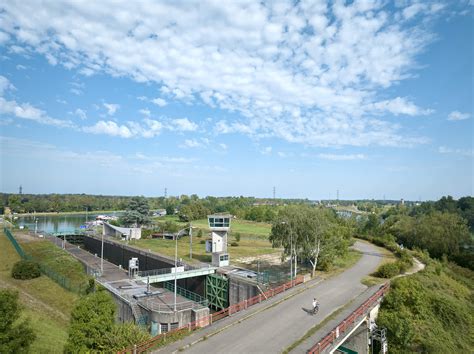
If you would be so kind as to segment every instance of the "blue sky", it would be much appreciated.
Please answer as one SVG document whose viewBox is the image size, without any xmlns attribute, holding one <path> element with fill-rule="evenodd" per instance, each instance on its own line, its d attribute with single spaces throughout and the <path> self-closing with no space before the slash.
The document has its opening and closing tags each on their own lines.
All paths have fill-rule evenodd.
<svg viewBox="0 0 474 354">
<path fill-rule="evenodd" d="M 448 194 L 458 197 L 473 194 L 473 1 L 443 2 L 407 1 L 316 2 L 312 1 L 259 3 L 255 1 L 184 2 L 74 2 L 3 1 L 0 8 L 0 102 L 1 192 L 16 192 L 21 184 L 25 193 L 80 193 L 161 196 L 167 187 L 169 195 L 191 194 L 220 196 L 231 195 L 271 197 L 275 185 L 277 198 L 335 199 L 337 189 L 341 199 L 435 199 Z"/>
</svg>

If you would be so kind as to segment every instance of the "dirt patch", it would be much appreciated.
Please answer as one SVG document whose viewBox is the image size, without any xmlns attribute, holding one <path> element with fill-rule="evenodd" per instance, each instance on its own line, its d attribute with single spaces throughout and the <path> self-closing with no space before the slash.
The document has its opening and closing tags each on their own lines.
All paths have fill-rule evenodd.
<svg viewBox="0 0 474 354">
<path fill-rule="evenodd" d="M 40 238 L 40 237 L 30 234 L 27 232 L 20 232 L 16 231 L 14 235 L 15 239 L 18 241 L 23 243 L 36 242 L 43 240 L 45 238 Z"/>
<path fill-rule="evenodd" d="M 236 263 L 247 264 L 251 264 L 259 262 L 268 264 L 269 265 L 281 265 L 282 263 L 281 255 L 277 253 L 275 254 L 270 254 L 257 256 L 247 257 L 241 257 L 235 260 Z"/>
</svg>

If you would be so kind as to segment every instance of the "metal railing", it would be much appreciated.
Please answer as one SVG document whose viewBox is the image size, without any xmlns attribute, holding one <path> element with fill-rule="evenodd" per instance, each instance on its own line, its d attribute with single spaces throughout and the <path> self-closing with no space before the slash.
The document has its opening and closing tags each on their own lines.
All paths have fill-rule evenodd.
<svg viewBox="0 0 474 354">
<path fill-rule="evenodd" d="M 202 304 L 202 305 L 207 307 L 208 305 L 208 300 L 200 295 L 179 286 L 177 286 L 177 294 L 178 294 L 192 301 Z M 168 290 L 174 292 L 174 283 L 169 281 L 163 283 L 163 287 Z"/>
<path fill-rule="evenodd" d="M 140 305 L 146 308 L 151 311 L 162 313 L 174 313 L 174 303 L 168 304 L 162 303 L 158 303 L 156 299 L 145 298 L 138 301 Z M 176 312 L 180 312 L 195 309 L 201 309 L 207 306 L 207 300 L 203 303 L 197 303 L 193 301 L 187 301 L 176 303 Z"/>
<path fill-rule="evenodd" d="M 253 305 L 261 302 L 304 282 L 304 276 L 297 276 L 296 278 L 289 282 L 274 288 L 270 289 L 264 293 L 230 306 L 218 312 L 209 315 L 190 323 L 163 334 L 158 335 L 146 341 L 133 346 L 132 348 L 128 348 L 118 353 L 142 353 L 156 346 L 166 340 L 167 336 L 191 331 L 203 327 L 207 326 L 218 320 L 244 310 Z"/>
<path fill-rule="evenodd" d="M 352 329 L 354 325 L 367 315 L 373 307 L 390 289 L 390 284 L 391 283 L 387 282 L 373 295 L 345 319 L 321 340 L 309 349 L 308 353 L 313 354 L 318 354 L 322 353 L 325 349 L 334 344 L 335 341 L 343 334 L 348 331 Z"/>
</svg>

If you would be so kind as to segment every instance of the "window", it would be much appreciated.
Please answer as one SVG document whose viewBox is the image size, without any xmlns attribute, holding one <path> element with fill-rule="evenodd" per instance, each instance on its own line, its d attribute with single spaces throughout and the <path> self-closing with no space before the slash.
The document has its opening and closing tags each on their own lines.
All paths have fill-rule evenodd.
<svg viewBox="0 0 474 354">
<path fill-rule="evenodd" d="M 179 327 L 179 323 L 177 322 L 175 323 L 170 323 L 170 331 L 171 331 L 178 328 Z"/>
<path fill-rule="evenodd" d="M 160 323 L 160 333 L 165 333 L 169 331 L 169 330 L 168 327 L 169 329 L 168 323 Z"/>
<path fill-rule="evenodd" d="M 220 261 L 227 261 L 229 258 L 228 254 L 223 254 L 225 255 L 220 255 Z"/>
</svg>

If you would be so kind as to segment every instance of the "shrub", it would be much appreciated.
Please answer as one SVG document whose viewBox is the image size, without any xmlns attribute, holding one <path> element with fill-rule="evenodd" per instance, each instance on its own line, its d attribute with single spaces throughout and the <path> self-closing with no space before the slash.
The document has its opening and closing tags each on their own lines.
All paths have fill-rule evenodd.
<svg viewBox="0 0 474 354">
<path fill-rule="evenodd" d="M 15 263 L 12 269 L 11 276 L 16 279 L 24 280 L 37 278 L 41 275 L 40 268 L 39 264 L 37 262 L 26 260 L 22 260 Z"/>
<path fill-rule="evenodd" d="M 377 277 L 386 278 L 391 278 L 398 274 L 399 274 L 400 270 L 398 262 L 394 262 L 396 263 L 386 263 L 380 266 L 377 271 L 376 274 Z"/>
<path fill-rule="evenodd" d="M 199 244 L 200 242 L 200 244 L 204 244 L 207 242 L 204 240 L 200 240 Z"/>
<path fill-rule="evenodd" d="M 231 246 L 236 247 L 240 245 L 236 242 L 232 242 L 231 245 Z"/>
<path fill-rule="evenodd" d="M 236 242 L 240 242 L 241 236 L 241 234 L 240 233 L 236 233 L 235 236 L 235 238 Z"/>
<path fill-rule="evenodd" d="M 200 228 L 197 234 L 197 237 L 200 238 L 203 236 L 203 232 Z"/>
</svg>

